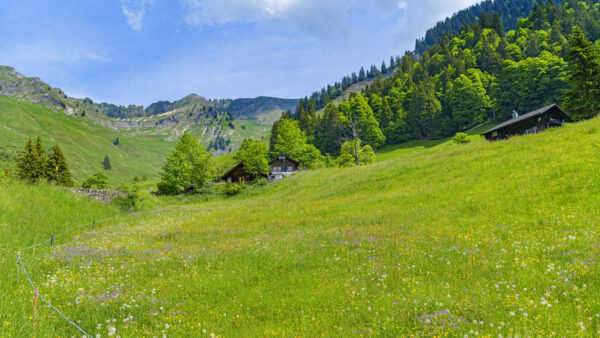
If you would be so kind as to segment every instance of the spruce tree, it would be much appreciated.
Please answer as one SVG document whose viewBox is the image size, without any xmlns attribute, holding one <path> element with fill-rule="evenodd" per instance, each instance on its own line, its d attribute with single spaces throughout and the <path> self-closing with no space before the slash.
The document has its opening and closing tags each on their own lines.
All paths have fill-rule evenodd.
<svg viewBox="0 0 600 338">
<path fill-rule="evenodd" d="M 55 184 L 65 186 L 73 186 L 74 184 L 65 155 L 60 148 L 56 143 L 48 159 L 47 163 L 48 181 Z"/>
<path fill-rule="evenodd" d="M 600 56 L 596 47 L 586 39 L 582 31 L 576 25 L 571 38 L 570 50 L 567 57 L 570 65 L 570 70 L 567 79 L 573 88 L 565 95 L 565 107 L 574 119 L 583 119 L 592 117 L 600 113 Z"/>
<path fill-rule="evenodd" d="M 38 136 L 36 142 L 35 147 L 39 157 L 39 166 L 42 170 L 42 172 L 40 178 L 47 178 L 47 163 L 46 165 L 47 160 L 46 153 L 44 149 L 42 141 L 40 136 Z"/>
<path fill-rule="evenodd" d="M 41 162 L 38 152 L 30 138 L 26 145 L 24 151 L 20 155 L 17 161 L 17 175 L 19 179 L 26 181 L 30 183 L 34 183 L 38 181 L 43 175 L 43 168 L 40 166 Z"/>
<path fill-rule="evenodd" d="M 105 155 L 105 157 L 103 161 L 103 168 L 106 170 L 111 170 L 112 168 L 110 159 L 108 155 Z"/>
</svg>

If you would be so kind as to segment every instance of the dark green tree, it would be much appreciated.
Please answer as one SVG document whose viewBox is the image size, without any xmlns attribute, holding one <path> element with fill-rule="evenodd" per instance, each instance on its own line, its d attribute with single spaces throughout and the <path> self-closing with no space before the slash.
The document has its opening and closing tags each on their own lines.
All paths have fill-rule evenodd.
<svg viewBox="0 0 600 338">
<path fill-rule="evenodd" d="M 107 155 L 105 155 L 105 157 L 102 163 L 105 170 L 111 170 L 112 168 L 111 162 L 109 156 Z"/>
<path fill-rule="evenodd" d="M 47 175 L 48 182 L 63 186 L 73 186 L 74 184 L 65 155 L 60 148 L 58 142 L 53 148 L 52 152 L 49 157 L 47 163 Z"/>
<path fill-rule="evenodd" d="M 572 88 L 565 94 L 565 107 L 574 119 L 585 119 L 595 116 L 600 113 L 600 55 L 597 47 L 587 40 L 579 27 L 576 26 L 571 37 L 570 49 L 568 55 L 568 59 L 570 68 L 568 74 L 567 79 Z"/>
<path fill-rule="evenodd" d="M 17 177 L 22 180 L 26 181 L 30 183 L 36 183 L 39 179 L 44 177 L 45 169 L 42 164 L 39 154 L 31 139 L 29 139 L 23 151 L 19 156 L 17 160 Z"/>
</svg>

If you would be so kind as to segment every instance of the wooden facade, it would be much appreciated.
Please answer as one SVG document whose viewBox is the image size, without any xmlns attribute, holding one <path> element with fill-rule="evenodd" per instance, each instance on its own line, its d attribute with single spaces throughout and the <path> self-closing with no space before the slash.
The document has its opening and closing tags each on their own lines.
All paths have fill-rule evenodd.
<svg viewBox="0 0 600 338">
<path fill-rule="evenodd" d="M 220 180 L 230 183 L 251 182 L 258 178 L 254 175 L 249 174 L 245 172 L 243 163 L 240 163 L 237 165 L 220 178 L 222 179 Z"/>
<path fill-rule="evenodd" d="M 549 128 L 563 125 L 564 123 L 573 122 L 573 119 L 555 104 L 551 105 L 520 116 L 516 116 L 512 119 L 501 124 L 481 134 L 483 136 L 490 142 L 509 138 L 517 135 L 536 134 Z"/>
<path fill-rule="evenodd" d="M 271 167 L 269 176 L 268 177 L 269 182 L 273 183 L 281 180 L 295 173 L 299 170 L 299 162 L 296 161 L 285 155 L 280 155 L 269 163 L 270 167 Z"/>
<path fill-rule="evenodd" d="M 269 162 L 270 170 L 270 174 L 268 178 L 270 182 L 275 182 L 298 171 L 299 163 L 287 156 L 281 155 Z M 244 169 L 244 163 L 240 163 L 234 167 L 221 177 L 221 181 L 230 183 L 251 182 L 258 178 L 257 176 L 247 173 Z M 266 175 L 260 177 L 267 177 Z"/>
</svg>

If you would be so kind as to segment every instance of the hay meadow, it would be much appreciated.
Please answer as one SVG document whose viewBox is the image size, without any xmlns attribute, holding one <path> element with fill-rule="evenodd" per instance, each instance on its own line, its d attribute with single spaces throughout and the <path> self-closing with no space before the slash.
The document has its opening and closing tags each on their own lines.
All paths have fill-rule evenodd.
<svg viewBox="0 0 600 338">
<path fill-rule="evenodd" d="M 599 234 L 600 206 L 600 119 L 595 119 L 538 134 L 490 144 L 474 134 L 469 145 L 455 145 L 447 141 L 384 149 L 374 165 L 345 169 L 325 169 L 303 172 L 277 184 L 259 187 L 239 196 L 228 198 L 148 199 L 147 211 L 167 210 L 114 217 L 92 230 L 90 225 L 78 228 L 48 245 L 20 252 L 23 261 L 40 293 L 93 337 L 217 336 L 222 337 L 267 336 L 467 336 L 471 337 L 600 336 Z M 110 217 L 120 211 L 48 186 L 0 185 L 0 336 L 83 336 L 79 331 L 44 304 L 38 304 L 38 320 L 33 328 L 34 293 L 17 266 L 15 250 L 48 240 L 51 235 L 76 225 Z"/>
</svg>

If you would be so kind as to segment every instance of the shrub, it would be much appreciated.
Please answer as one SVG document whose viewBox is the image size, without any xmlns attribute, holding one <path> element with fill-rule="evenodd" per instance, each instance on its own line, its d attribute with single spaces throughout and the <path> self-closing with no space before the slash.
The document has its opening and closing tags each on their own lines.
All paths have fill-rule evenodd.
<svg viewBox="0 0 600 338">
<path fill-rule="evenodd" d="M 114 203 L 119 206 L 122 210 L 126 211 L 131 210 L 138 210 L 141 204 L 140 193 L 140 187 L 136 184 L 122 184 L 117 190 L 127 195 L 127 197 L 119 197 L 114 200 Z"/>
<path fill-rule="evenodd" d="M 82 183 L 82 188 L 89 189 L 106 189 L 108 186 L 108 177 L 102 172 L 98 172 L 92 176 Z"/>
<path fill-rule="evenodd" d="M 225 187 L 224 192 L 227 196 L 232 196 L 245 192 L 248 188 L 248 186 L 244 183 L 227 183 Z"/>
<path fill-rule="evenodd" d="M 455 133 L 457 134 L 453 137 L 453 143 L 458 144 L 466 144 L 471 142 L 470 138 L 469 140 L 467 134 L 460 132 L 459 133 Z"/>
</svg>

